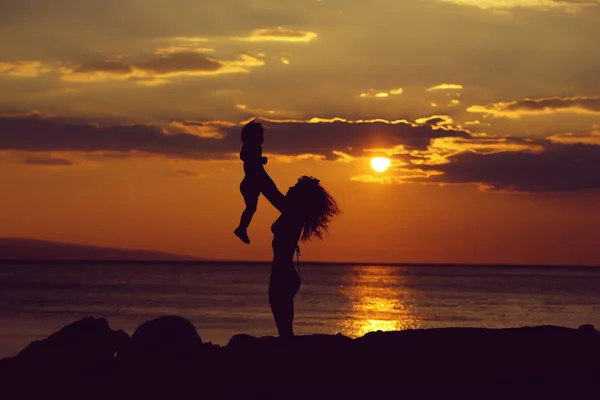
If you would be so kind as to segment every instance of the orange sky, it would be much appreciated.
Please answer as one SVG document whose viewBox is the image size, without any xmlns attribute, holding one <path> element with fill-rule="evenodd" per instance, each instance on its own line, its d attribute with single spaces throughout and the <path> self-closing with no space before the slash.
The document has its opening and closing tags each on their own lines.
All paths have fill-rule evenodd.
<svg viewBox="0 0 600 400">
<path fill-rule="evenodd" d="M 266 121 L 264 151 L 269 155 L 268 171 L 283 192 L 303 174 L 318 176 L 339 202 L 344 214 L 334 222 L 325 241 L 303 245 L 303 259 L 335 261 L 519 263 L 600 265 L 600 167 L 600 1 L 521 0 L 293 1 L 276 0 L 203 2 L 184 0 L 25 1 L 11 5 L 0 17 L 0 236 L 33 238 L 96 245 L 159 250 L 211 258 L 265 260 L 270 258 L 270 225 L 278 215 L 263 198 L 249 232 L 253 245 L 245 245 L 232 235 L 244 203 L 237 189 L 243 173 L 238 157 L 240 124 L 257 115 Z M 389 156 L 392 166 L 379 174 L 368 165 L 372 156 Z"/>
</svg>

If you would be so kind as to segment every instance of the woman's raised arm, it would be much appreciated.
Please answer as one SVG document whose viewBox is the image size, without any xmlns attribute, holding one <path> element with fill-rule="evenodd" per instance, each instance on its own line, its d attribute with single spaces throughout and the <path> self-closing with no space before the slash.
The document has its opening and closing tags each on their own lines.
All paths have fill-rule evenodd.
<svg viewBox="0 0 600 400">
<path fill-rule="evenodd" d="M 284 205 L 285 201 L 285 195 L 279 190 L 274 182 L 266 172 L 258 179 L 261 179 L 260 186 L 261 192 L 263 195 L 278 211 L 283 212 Z"/>
</svg>

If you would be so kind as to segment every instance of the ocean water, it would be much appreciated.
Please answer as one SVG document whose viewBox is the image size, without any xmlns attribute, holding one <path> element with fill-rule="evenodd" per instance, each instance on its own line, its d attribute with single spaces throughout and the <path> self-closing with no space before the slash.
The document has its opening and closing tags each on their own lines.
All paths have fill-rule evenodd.
<svg viewBox="0 0 600 400">
<path fill-rule="evenodd" d="M 359 337 L 370 331 L 460 326 L 501 328 L 548 324 L 575 327 L 589 322 L 600 328 L 600 268 L 469 266 L 407 266 L 302 264 L 300 271 L 303 283 L 296 300 L 296 334 L 339 333 L 352 337 Z M 16 354 L 30 342 L 44 338 L 75 320 L 89 316 L 107 318 L 112 329 L 122 329 L 131 334 L 141 323 L 163 315 L 181 315 L 191 321 L 204 341 L 225 345 L 234 334 L 245 333 L 257 336 L 277 335 L 268 304 L 267 293 L 270 265 L 259 263 L 45 263 L 0 263 L 0 358 Z"/>
</svg>

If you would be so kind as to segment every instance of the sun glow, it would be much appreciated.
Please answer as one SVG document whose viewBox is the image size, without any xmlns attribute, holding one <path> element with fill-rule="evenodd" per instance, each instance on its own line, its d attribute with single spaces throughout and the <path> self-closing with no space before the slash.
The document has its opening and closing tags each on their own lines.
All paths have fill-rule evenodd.
<svg viewBox="0 0 600 400">
<path fill-rule="evenodd" d="M 390 165 L 391 163 L 389 159 L 387 158 L 380 157 L 376 157 L 371 160 L 371 165 L 374 170 L 378 172 L 385 172 Z"/>
<path fill-rule="evenodd" d="M 336 331 L 350 337 L 361 337 L 372 331 L 394 331 L 420 328 L 420 322 L 413 308 L 412 303 L 415 295 L 406 289 L 407 283 L 402 275 L 389 268 L 377 266 L 356 266 L 349 270 L 342 279 L 341 293 L 346 297 L 347 302 L 340 310 L 341 317 L 336 324 Z"/>
</svg>

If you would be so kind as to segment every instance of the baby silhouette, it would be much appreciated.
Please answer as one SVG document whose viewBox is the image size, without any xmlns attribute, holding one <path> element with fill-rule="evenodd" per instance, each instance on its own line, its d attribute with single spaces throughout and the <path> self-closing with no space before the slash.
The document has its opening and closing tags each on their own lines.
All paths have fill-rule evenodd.
<svg viewBox="0 0 600 400">
<path fill-rule="evenodd" d="M 244 243 L 249 244 L 250 240 L 247 234 L 247 229 L 250 224 L 257 207 L 259 197 L 261 193 L 261 187 L 265 173 L 264 166 L 267 162 L 267 157 L 262 156 L 263 130 L 262 124 L 254 119 L 243 127 L 241 134 L 242 147 L 240 153 L 240 158 L 243 162 L 245 175 L 240 184 L 240 191 L 243 197 L 245 204 L 245 208 L 241 215 L 239 226 L 234 230 L 234 234 L 240 238 Z"/>
</svg>

